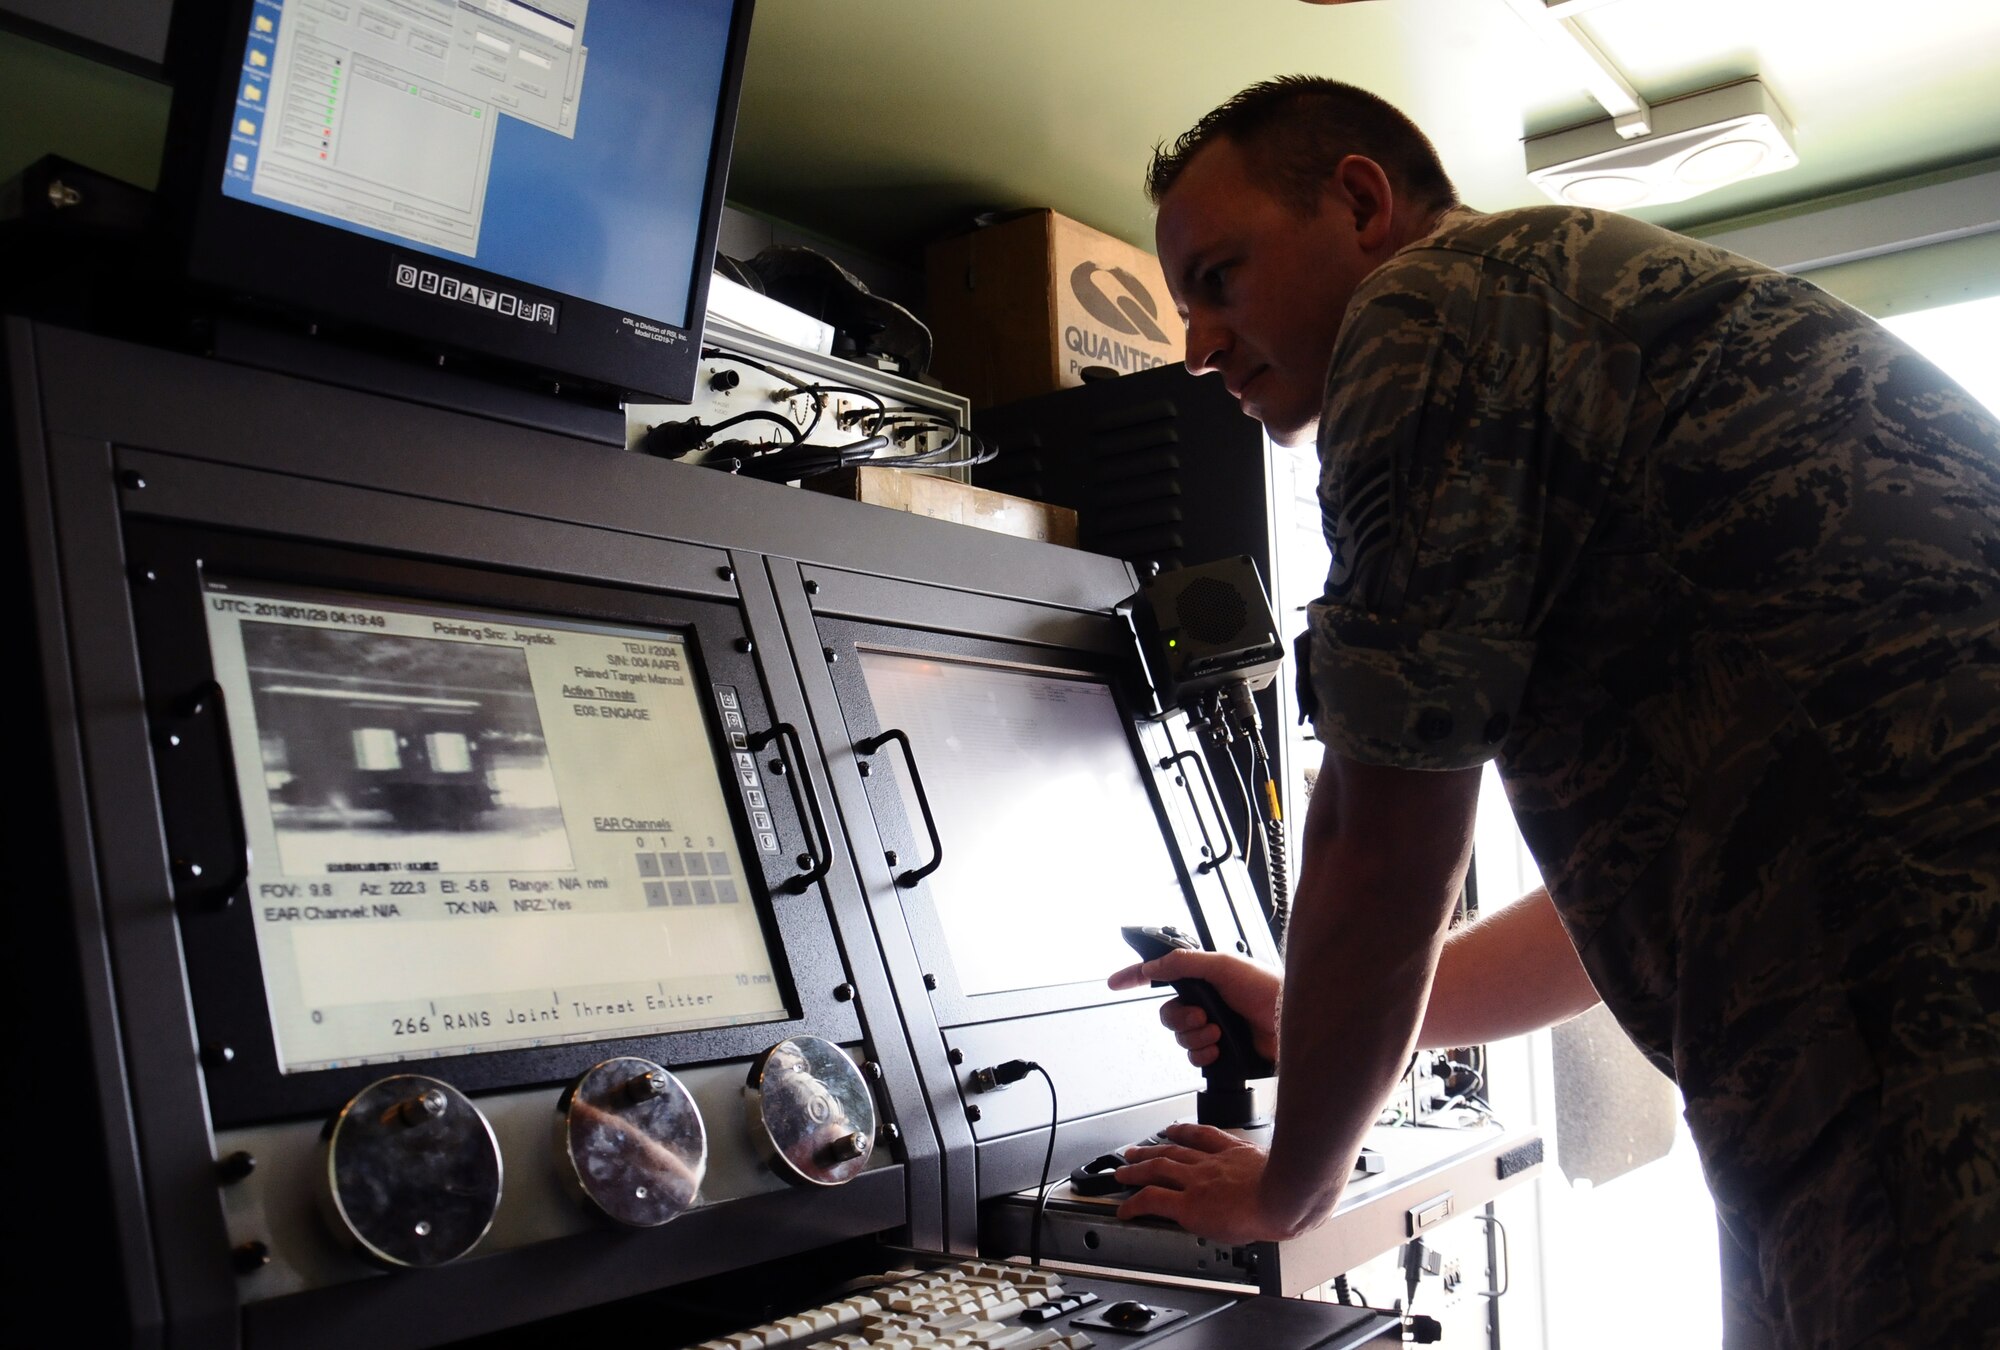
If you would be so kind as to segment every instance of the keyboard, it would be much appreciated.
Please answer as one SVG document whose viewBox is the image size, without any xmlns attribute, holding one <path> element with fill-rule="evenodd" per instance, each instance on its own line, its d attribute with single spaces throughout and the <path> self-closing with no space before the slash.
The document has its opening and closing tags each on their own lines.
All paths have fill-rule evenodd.
<svg viewBox="0 0 2000 1350">
<path fill-rule="evenodd" d="M 768 1350 L 810 1344 L 818 1350 L 1046 1350 L 1084 1350 L 1095 1343 L 1085 1332 L 1050 1326 L 1056 1319 L 1100 1302 L 1100 1296 L 1088 1290 L 1068 1291 L 1055 1273 L 1024 1266 L 968 1260 L 955 1266 L 934 1270 L 901 1269 L 885 1273 L 878 1284 L 834 1302 L 749 1329 L 702 1342 L 692 1350 Z"/>
</svg>

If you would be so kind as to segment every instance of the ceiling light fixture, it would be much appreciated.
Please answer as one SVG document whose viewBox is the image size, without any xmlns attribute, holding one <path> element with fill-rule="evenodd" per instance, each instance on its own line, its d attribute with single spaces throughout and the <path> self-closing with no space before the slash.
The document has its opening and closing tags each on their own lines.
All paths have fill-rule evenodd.
<svg viewBox="0 0 2000 1350">
<path fill-rule="evenodd" d="M 1624 138 L 1611 118 L 1524 141 L 1529 179 L 1557 203 L 1617 210 L 1676 202 L 1745 179 L 1793 167 L 1798 163 L 1791 123 L 1760 81 L 1753 78 L 1650 106 L 1652 133 L 1637 139 Z"/>
</svg>

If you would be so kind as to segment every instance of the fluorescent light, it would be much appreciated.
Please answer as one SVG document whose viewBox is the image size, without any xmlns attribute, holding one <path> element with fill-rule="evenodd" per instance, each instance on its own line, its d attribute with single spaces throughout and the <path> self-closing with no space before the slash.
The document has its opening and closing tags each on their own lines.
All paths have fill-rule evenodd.
<svg viewBox="0 0 2000 1350">
<path fill-rule="evenodd" d="M 1594 175 L 1573 179 L 1564 185 L 1561 201 L 1574 205 L 1613 210 L 1623 210 L 1639 204 L 1647 198 L 1650 192 L 1649 185 L 1638 178 L 1619 175 Z"/>
<path fill-rule="evenodd" d="M 1610 118 L 1525 141 L 1529 179 L 1558 203 L 1620 210 L 1683 200 L 1725 185 L 1797 165 L 1790 122 L 1759 80 L 1749 79 L 1652 106 L 1652 134 L 1631 140 L 1623 138 Z"/>
</svg>

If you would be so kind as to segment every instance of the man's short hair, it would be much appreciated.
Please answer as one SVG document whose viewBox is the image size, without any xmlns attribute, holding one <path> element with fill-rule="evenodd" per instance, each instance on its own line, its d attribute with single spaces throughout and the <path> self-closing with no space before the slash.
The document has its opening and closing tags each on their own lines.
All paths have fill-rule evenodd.
<svg viewBox="0 0 2000 1350">
<path fill-rule="evenodd" d="M 1303 216 L 1314 214 L 1341 158 L 1358 153 L 1381 164 L 1396 188 L 1420 204 L 1437 209 L 1457 203 L 1457 193 L 1428 138 L 1407 116 L 1381 98 L 1354 86 L 1317 76 L 1284 76 L 1250 86 L 1210 112 L 1170 147 L 1156 146 L 1147 177 L 1147 194 L 1157 206 L 1194 156 L 1220 135 L 1242 148 L 1254 180 Z"/>
</svg>

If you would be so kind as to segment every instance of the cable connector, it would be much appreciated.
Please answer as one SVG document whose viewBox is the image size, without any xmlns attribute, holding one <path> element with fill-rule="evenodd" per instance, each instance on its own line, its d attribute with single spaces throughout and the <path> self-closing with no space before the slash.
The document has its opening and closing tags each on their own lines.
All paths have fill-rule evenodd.
<svg viewBox="0 0 2000 1350">
<path fill-rule="evenodd" d="M 1033 1061 L 1014 1059 L 995 1065 L 979 1068 L 971 1075 L 970 1084 L 975 1092 L 986 1093 L 1015 1083 L 1041 1067 Z"/>
<path fill-rule="evenodd" d="M 1424 1344 L 1436 1343 L 1441 1340 L 1443 1333 L 1442 1325 L 1438 1319 L 1423 1315 L 1412 1315 L 1405 1320 L 1410 1339 L 1413 1343 Z"/>
<path fill-rule="evenodd" d="M 643 453 L 664 458 L 675 458 L 697 448 L 709 439 L 711 431 L 698 417 L 674 422 L 661 422 L 649 428 L 640 441 L 638 447 Z"/>
</svg>

